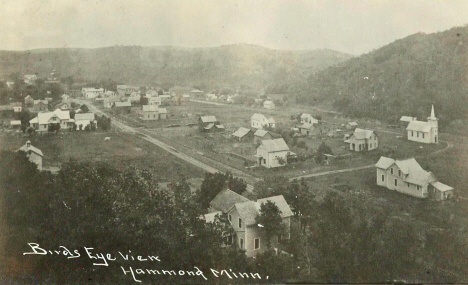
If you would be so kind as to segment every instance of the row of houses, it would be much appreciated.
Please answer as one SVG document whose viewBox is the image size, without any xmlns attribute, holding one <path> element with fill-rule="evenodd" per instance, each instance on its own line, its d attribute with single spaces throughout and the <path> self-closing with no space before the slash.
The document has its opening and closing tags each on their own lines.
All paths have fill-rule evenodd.
<svg viewBox="0 0 468 285">
<path fill-rule="evenodd" d="M 59 125 L 61 130 L 65 130 L 73 128 L 75 123 L 77 130 L 84 130 L 88 126 L 92 124 L 97 124 L 94 113 L 76 113 L 73 120 L 70 116 L 69 110 L 65 111 L 58 109 L 54 111 L 50 112 L 41 112 L 37 114 L 37 116 L 29 121 L 30 126 L 39 132 L 48 132 L 50 125 Z"/>
</svg>

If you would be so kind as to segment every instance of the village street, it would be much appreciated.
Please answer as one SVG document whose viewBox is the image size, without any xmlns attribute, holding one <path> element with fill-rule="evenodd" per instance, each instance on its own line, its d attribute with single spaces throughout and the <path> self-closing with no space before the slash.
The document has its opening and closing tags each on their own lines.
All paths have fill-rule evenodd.
<svg viewBox="0 0 468 285">
<path fill-rule="evenodd" d="M 217 165 L 217 167 L 214 167 L 202 162 L 195 158 L 188 155 L 177 149 L 173 146 L 169 145 L 154 137 L 154 133 L 147 131 L 135 128 L 126 124 L 112 116 L 112 124 L 124 132 L 126 132 L 137 135 L 146 141 L 150 142 L 166 151 L 183 160 L 210 173 L 222 172 L 229 171 L 237 177 L 243 178 L 246 182 L 253 185 L 256 182 L 260 180 L 260 179 L 252 176 L 244 172 L 225 164 L 213 160 L 207 157 L 204 158 L 210 161 L 212 165 Z M 99 115 L 105 114 L 107 116 L 111 116 L 108 114 L 106 114 L 93 105 L 88 101 L 81 100 L 80 103 L 88 106 L 90 110 Z M 253 189 L 253 186 L 248 185 L 248 190 Z"/>
</svg>

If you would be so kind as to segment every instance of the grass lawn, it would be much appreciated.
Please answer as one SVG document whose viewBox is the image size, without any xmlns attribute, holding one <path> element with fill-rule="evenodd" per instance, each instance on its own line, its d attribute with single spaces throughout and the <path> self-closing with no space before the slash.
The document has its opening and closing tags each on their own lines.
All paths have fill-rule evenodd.
<svg viewBox="0 0 468 285">
<path fill-rule="evenodd" d="M 45 167 L 52 166 L 58 166 L 62 163 L 68 161 L 70 157 L 81 161 L 106 162 L 118 169 L 123 169 L 131 165 L 143 168 L 144 167 L 154 170 L 155 174 L 162 181 L 170 181 L 175 180 L 183 176 L 188 178 L 199 177 L 203 177 L 203 171 L 179 159 L 156 146 L 136 136 L 128 134 L 109 132 L 104 133 L 98 132 L 77 132 L 73 133 L 65 132 L 57 135 L 36 136 L 31 138 L 4 134 L 0 135 L 0 145 L 1 149 L 15 150 L 24 145 L 27 140 L 31 140 L 32 144 L 42 150 L 44 155 L 43 164 Z M 104 141 L 104 137 L 111 137 L 110 141 Z"/>
</svg>

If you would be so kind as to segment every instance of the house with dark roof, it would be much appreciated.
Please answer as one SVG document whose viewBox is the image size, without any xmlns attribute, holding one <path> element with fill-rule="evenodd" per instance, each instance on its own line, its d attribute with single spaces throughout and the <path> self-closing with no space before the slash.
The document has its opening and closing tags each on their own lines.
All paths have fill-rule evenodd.
<svg viewBox="0 0 468 285">
<path fill-rule="evenodd" d="M 379 144 L 378 136 L 376 134 L 373 130 L 371 130 L 356 128 L 353 133 L 346 141 L 344 142 L 349 144 L 349 148 L 350 150 L 359 152 L 360 151 L 368 151 L 373 150 L 378 148 Z"/>
<path fill-rule="evenodd" d="M 285 166 L 287 162 L 288 155 L 295 155 L 290 150 L 283 138 L 278 138 L 280 139 L 263 140 L 257 148 L 255 156 L 256 158 L 257 164 L 267 168 L 272 168 Z"/>
<path fill-rule="evenodd" d="M 228 189 L 222 191 L 210 202 L 210 212 L 204 216 L 206 222 L 213 222 L 216 216 L 226 214 L 235 234 L 228 239 L 233 245 L 243 249 L 248 257 L 253 257 L 267 250 L 267 238 L 261 230 L 262 225 L 256 223 L 257 216 L 260 214 L 261 205 L 269 201 L 275 204 L 279 209 L 284 227 L 284 231 L 277 233 L 270 242 L 273 248 L 277 247 L 283 241 L 290 238 L 290 220 L 293 215 L 293 213 L 282 195 L 265 198 L 252 201 Z"/>
<path fill-rule="evenodd" d="M 429 197 L 438 200 L 444 200 L 451 197 L 453 194 L 453 188 L 438 181 L 432 172 L 424 170 L 414 158 L 402 160 L 395 160 L 391 158 L 381 157 L 375 166 L 377 170 L 377 185 L 412 196 L 420 198 L 425 198 Z"/>
<path fill-rule="evenodd" d="M 17 150 L 20 151 L 24 152 L 30 161 L 36 164 L 38 169 L 42 171 L 42 162 L 43 154 L 41 150 L 31 145 L 31 142 L 28 140 L 25 145 L 24 145 Z"/>
<path fill-rule="evenodd" d="M 239 141 L 239 142 L 244 141 L 252 140 L 253 136 L 254 136 L 253 132 L 249 129 L 248 128 L 240 127 L 239 129 L 235 131 L 232 135 L 232 138 Z"/>
<path fill-rule="evenodd" d="M 438 118 L 435 117 L 434 105 L 432 105 L 431 113 L 430 117 L 427 118 L 427 122 L 414 120 L 410 121 L 406 129 L 407 133 L 408 140 L 423 143 L 439 143 L 438 136 Z"/>
</svg>

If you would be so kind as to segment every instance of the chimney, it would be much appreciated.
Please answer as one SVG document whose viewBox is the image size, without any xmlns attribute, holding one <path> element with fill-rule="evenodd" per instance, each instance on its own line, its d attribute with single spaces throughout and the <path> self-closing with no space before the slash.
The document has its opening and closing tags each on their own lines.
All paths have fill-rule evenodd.
<svg viewBox="0 0 468 285">
<path fill-rule="evenodd" d="M 30 148 L 31 146 L 31 142 L 28 140 L 26 143 L 27 148 Z"/>
</svg>

